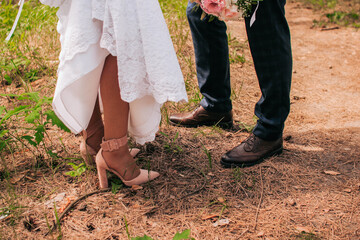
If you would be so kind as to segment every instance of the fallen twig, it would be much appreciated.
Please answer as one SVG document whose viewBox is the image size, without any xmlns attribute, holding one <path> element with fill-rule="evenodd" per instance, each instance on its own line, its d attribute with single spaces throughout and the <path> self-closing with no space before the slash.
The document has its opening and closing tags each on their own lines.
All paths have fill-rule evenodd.
<svg viewBox="0 0 360 240">
<path fill-rule="evenodd" d="M 112 189 L 108 188 L 106 189 L 99 190 L 92 192 L 91 192 L 80 197 L 68 206 L 62 213 L 59 217 L 58 220 L 58 222 L 55 222 L 51 229 L 44 235 L 46 236 L 53 232 L 58 226 L 58 224 L 60 224 L 63 217 L 75 206 L 82 200 L 86 198 L 95 194 L 106 192 L 110 191 Z"/>
<path fill-rule="evenodd" d="M 321 31 L 326 31 L 339 29 L 339 28 L 337 25 L 336 27 L 326 28 L 322 28 Z"/>
</svg>

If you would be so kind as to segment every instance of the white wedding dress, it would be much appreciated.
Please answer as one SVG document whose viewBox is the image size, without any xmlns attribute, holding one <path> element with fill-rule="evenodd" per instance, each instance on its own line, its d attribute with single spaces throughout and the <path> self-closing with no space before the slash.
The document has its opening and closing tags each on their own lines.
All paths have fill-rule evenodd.
<svg viewBox="0 0 360 240">
<path fill-rule="evenodd" d="M 60 34 L 61 49 L 57 83 L 53 103 L 53 108 L 57 115 L 74 133 L 78 133 L 87 128 L 96 100 L 99 89 L 100 78 L 105 58 L 110 54 L 117 57 L 119 85 L 122 99 L 130 104 L 129 123 L 128 132 L 140 144 L 154 140 L 161 119 L 160 106 L 167 101 L 176 101 L 187 100 L 186 92 L 183 77 L 161 9 L 157 0 L 39 0 L 44 4 L 54 7 L 59 7 L 57 14 L 59 20 L 57 29 Z"/>
</svg>

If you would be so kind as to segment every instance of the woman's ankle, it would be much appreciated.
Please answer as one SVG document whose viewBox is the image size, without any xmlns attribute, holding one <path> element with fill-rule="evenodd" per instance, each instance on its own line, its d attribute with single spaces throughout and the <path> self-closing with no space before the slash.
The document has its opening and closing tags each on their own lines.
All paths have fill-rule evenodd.
<svg viewBox="0 0 360 240">
<path fill-rule="evenodd" d="M 85 143 L 92 148 L 97 152 L 101 149 L 100 145 L 104 136 L 104 126 L 102 125 L 103 126 L 99 126 L 95 129 L 89 129 L 89 128 L 86 130 L 88 134 L 89 132 L 92 134 L 89 134 L 86 136 Z M 83 137 L 85 137 L 84 135 Z"/>
<path fill-rule="evenodd" d="M 127 145 L 123 146 L 118 149 L 114 151 L 103 151 L 102 153 L 103 157 L 105 160 L 108 167 L 118 172 L 126 181 L 131 180 L 138 176 L 140 173 L 140 169 L 137 165 L 135 159 L 131 156 L 129 151 Z"/>
</svg>

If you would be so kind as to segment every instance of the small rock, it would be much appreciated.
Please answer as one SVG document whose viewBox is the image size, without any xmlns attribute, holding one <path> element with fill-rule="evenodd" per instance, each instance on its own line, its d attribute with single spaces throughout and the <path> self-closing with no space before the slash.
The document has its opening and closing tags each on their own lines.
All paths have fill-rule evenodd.
<svg viewBox="0 0 360 240">
<path fill-rule="evenodd" d="M 294 199 L 290 198 L 288 201 L 288 204 L 291 206 L 295 206 L 296 205 L 296 201 Z"/>
<path fill-rule="evenodd" d="M 59 193 L 56 197 L 46 202 L 45 201 L 45 205 L 49 208 L 53 208 L 54 207 L 54 203 L 61 202 L 64 198 L 66 194 L 64 191 L 63 193 Z"/>
<path fill-rule="evenodd" d="M 342 174 L 341 173 L 334 171 L 329 170 L 325 170 L 324 173 L 328 175 L 333 175 L 334 176 Z"/>
<path fill-rule="evenodd" d="M 230 221 L 228 220 L 230 219 L 221 219 L 219 220 L 214 223 L 213 224 L 214 228 L 215 227 L 221 226 L 228 225 Z"/>
<path fill-rule="evenodd" d="M 265 235 L 264 231 L 261 231 L 255 236 L 259 237 L 263 237 Z"/>
<path fill-rule="evenodd" d="M 353 191 L 349 188 L 347 188 L 343 190 L 344 192 L 351 193 Z"/>
<path fill-rule="evenodd" d="M 58 202 L 63 200 L 66 194 L 64 191 L 63 193 L 59 193 L 53 200 L 53 201 Z"/>
</svg>

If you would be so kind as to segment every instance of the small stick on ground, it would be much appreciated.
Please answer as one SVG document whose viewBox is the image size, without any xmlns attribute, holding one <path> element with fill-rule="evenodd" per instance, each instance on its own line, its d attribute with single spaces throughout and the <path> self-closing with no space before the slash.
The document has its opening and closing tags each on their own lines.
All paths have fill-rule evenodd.
<svg viewBox="0 0 360 240">
<path fill-rule="evenodd" d="M 110 191 L 112 189 L 108 188 L 106 189 L 99 190 L 92 192 L 91 192 L 80 197 L 68 206 L 59 217 L 58 222 L 59 223 L 54 223 L 53 227 L 43 236 L 46 236 L 53 232 L 58 226 L 61 222 L 61 221 L 66 214 L 75 206 L 82 200 L 86 198 L 95 194 L 106 192 Z"/>
<path fill-rule="evenodd" d="M 321 31 L 326 31 L 339 29 L 339 28 L 337 25 L 336 27 L 326 28 L 322 28 Z"/>
<path fill-rule="evenodd" d="M 262 167 L 260 167 L 260 174 L 261 186 L 262 190 L 261 188 L 261 194 L 259 202 L 256 213 L 255 218 L 254 231 L 256 230 L 258 218 L 259 213 L 261 204 L 262 202 L 264 189 L 262 175 Z"/>
</svg>

